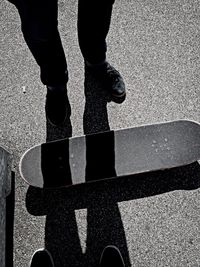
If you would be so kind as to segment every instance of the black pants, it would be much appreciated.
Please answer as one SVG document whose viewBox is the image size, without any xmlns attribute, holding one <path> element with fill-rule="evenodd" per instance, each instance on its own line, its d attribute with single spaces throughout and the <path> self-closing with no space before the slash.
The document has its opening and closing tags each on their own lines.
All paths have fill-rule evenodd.
<svg viewBox="0 0 200 267">
<path fill-rule="evenodd" d="M 53 85 L 66 83 L 68 80 L 67 64 L 58 29 L 58 0 L 11 0 L 9 1 L 15 4 L 19 12 L 21 20 L 21 25 L 24 38 L 35 59 L 40 67 L 41 73 L 41 80 L 44 85 Z M 98 63 L 106 59 L 106 37 L 109 29 L 112 11 L 112 6 L 115 0 L 79 0 L 78 7 L 78 37 L 80 49 L 85 60 L 91 63 Z"/>
</svg>

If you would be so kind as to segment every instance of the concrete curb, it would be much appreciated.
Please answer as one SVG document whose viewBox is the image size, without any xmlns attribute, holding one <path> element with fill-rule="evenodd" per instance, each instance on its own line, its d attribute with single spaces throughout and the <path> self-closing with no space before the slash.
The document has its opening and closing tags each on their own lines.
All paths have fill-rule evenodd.
<svg viewBox="0 0 200 267">
<path fill-rule="evenodd" d="M 11 190 L 11 157 L 9 153 L 4 148 L 0 147 L 0 265 L 1 267 L 5 267 L 5 257 L 6 237 L 6 197 L 10 194 Z"/>
</svg>

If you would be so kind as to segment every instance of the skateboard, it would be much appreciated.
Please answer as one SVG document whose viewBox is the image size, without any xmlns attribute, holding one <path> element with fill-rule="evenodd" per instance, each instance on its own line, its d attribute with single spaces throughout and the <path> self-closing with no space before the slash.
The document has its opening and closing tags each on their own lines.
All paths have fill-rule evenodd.
<svg viewBox="0 0 200 267">
<path fill-rule="evenodd" d="M 197 122 L 186 120 L 174 121 L 118 130 L 86 135 L 64 139 L 38 145 L 31 148 L 25 152 L 21 158 L 19 166 L 21 177 L 30 185 L 41 188 L 56 187 L 63 187 L 105 179 L 115 178 L 153 171 L 169 169 L 175 167 L 187 165 L 200 159 L 200 126 Z"/>
</svg>

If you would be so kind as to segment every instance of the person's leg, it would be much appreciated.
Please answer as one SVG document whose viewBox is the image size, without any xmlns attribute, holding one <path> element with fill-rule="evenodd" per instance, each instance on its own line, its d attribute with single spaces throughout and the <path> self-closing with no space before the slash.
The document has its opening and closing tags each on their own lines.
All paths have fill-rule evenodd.
<svg viewBox="0 0 200 267">
<path fill-rule="evenodd" d="M 45 249 L 40 249 L 38 250 L 34 253 L 30 262 L 30 267 L 37 267 L 41 266 L 48 267 L 54 267 L 54 264 L 53 259 L 49 251 Z"/>
<path fill-rule="evenodd" d="M 97 80 L 101 82 L 103 87 L 110 93 L 113 101 L 120 103 L 124 101 L 126 95 L 124 82 L 119 72 L 106 61 L 106 52 L 107 50 L 106 39 L 109 29 L 111 20 L 112 10 L 114 0 L 79 0 L 78 11 L 78 34 L 79 44 L 85 63 L 85 67 Z"/>
<path fill-rule="evenodd" d="M 68 80 L 67 66 L 64 51 L 61 42 L 60 36 L 58 31 L 58 27 L 57 14 L 58 13 L 57 0 L 16 0 L 16 6 L 19 12 L 21 20 L 21 26 L 23 35 L 26 42 L 36 61 L 40 67 L 41 73 L 41 80 L 43 84 L 52 86 L 59 84 L 65 84 Z"/>
<path fill-rule="evenodd" d="M 97 64 L 105 61 L 106 57 L 106 49 L 107 51 L 106 43 L 106 39 L 109 29 L 111 20 L 112 10 L 114 0 L 79 0 L 78 11 L 78 36 L 80 48 L 85 61 L 86 61 L 92 64 Z"/>
<path fill-rule="evenodd" d="M 71 113 L 70 106 L 68 101 L 66 84 L 68 80 L 67 64 L 58 29 L 58 5 L 57 0 L 14 0 L 14 3 L 18 9 L 21 20 L 21 27 L 24 38 L 29 48 L 40 68 L 40 77 L 43 84 L 47 86 L 47 94 L 45 107 L 47 119 L 54 125 L 61 125 Z"/>
<path fill-rule="evenodd" d="M 109 267 L 113 266 L 118 267 L 125 267 L 125 264 L 121 254 L 118 248 L 114 246 L 107 246 L 103 251 L 101 255 L 99 266 L 100 267 Z"/>
</svg>

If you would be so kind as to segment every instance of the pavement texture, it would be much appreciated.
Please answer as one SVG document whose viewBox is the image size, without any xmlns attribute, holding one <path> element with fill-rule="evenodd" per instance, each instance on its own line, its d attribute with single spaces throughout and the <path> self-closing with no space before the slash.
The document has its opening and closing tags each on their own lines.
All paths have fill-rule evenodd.
<svg viewBox="0 0 200 267">
<path fill-rule="evenodd" d="M 68 85 L 68 94 L 72 110 L 71 125 L 68 129 L 50 129 L 45 119 L 44 106 L 46 89 L 39 80 L 39 70 L 23 39 L 21 32 L 19 16 L 15 7 L 5 0 L 0 3 L 0 20 L 1 24 L 0 45 L 1 82 L 0 87 L 0 142 L 13 156 L 13 169 L 15 177 L 14 223 L 6 230 L 13 235 L 13 249 L 10 254 L 10 266 L 23 266 L 27 266 L 35 250 L 45 246 L 52 253 L 56 266 L 97 266 L 100 254 L 104 246 L 110 244 L 117 245 L 121 250 L 127 266 L 200 266 L 200 172 L 198 163 L 169 171 L 165 174 L 159 173 L 146 176 L 142 175 L 132 178 L 80 186 L 59 190 L 41 190 L 27 186 L 20 176 L 18 169 L 19 160 L 25 150 L 39 143 L 69 135 L 78 136 L 86 132 L 96 132 L 108 129 L 117 129 L 180 119 L 189 119 L 200 122 L 200 68 L 200 4 L 198 0 L 129 0 L 125 1 L 117 0 L 114 6 L 111 26 L 107 40 L 108 46 L 107 60 L 120 71 L 126 84 L 128 98 L 120 105 L 111 102 L 107 103 L 101 93 L 83 94 L 88 87 L 84 75 L 83 59 L 78 46 L 76 23 L 78 2 L 74 0 L 67 1 L 59 0 L 59 27 L 67 59 L 70 79 Z M 90 88 L 96 88 L 90 84 Z"/>
</svg>

